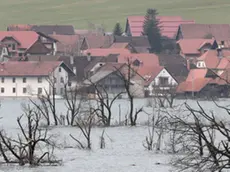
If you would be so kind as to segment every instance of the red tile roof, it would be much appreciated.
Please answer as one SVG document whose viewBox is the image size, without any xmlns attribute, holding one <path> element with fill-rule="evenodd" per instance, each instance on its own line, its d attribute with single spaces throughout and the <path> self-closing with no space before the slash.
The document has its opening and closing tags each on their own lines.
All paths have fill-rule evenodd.
<svg viewBox="0 0 230 172">
<path fill-rule="evenodd" d="M 108 56 L 110 54 L 128 54 L 131 52 L 127 49 L 123 48 L 92 48 L 94 49 L 90 49 L 86 50 L 84 54 L 87 55 L 89 52 L 91 56 Z"/>
<path fill-rule="evenodd" d="M 129 58 L 130 62 L 135 62 L 133 61 L 138 60 L 142 63 L 141 66 L 145 67 L 143 68 L 147 67 L 160 66 L 159 61 L 159 59 L 157 55 L 153 54 L 143 53 L 134 54 L 128 53 L 130 54 L 120 54 L 118 57 L 118 62 L 121 63 L 127 63 Z"/>
<path fill-rule="evenodd" d="M 186 80 L 187 81 L 193 81 L 194 79 L 205 78 L 205 77 L 207 73 L 208 69 L 191 69 Z"/>
<path fill-rule="evenodd" d="M 218 68 L 218 66 L 221 61 L 220 56 L 219 58 L 216 50 L 208 50 L 208 51 L 203 54 L 203 55 L 196 59 L 199 61 L 204 61 L 207 68 Z M 222 50 L 222 58 L 226 57 L 230 57 L 230 50 Z M 222 63 L 220 67 L 223 65 Z"/>
<path fill-rule="evenodd" d="M 184 20 L 179 16 L 158 16 L 157 19 L 159 20 L 160 24 L 159 24 L 161 28 L 161 33 L 162 35 L 170 38 L 174 38 L 176 36 L 178 29 L 179 25 L 183 24 L 184 23 L 194 23 L 194 21 L 190 20 Z M 141 36 L 143 31 L 143 28 L 144 16 L 129 16 L 127 19 L 127 21 L 130 27 L 130 31 L 132 35 L 133 36 Z"/>
<path fill-rule="evenodd" d="M 32 31 L 0 31 L 0 40 L 1 42 L 4 38 L 9 37 L 11 37 L 15 39 L 15 40 L 19 42 L 19 48 L 27 49 L 28 48 L 34 43 L 38 40 L 39 36 L 36 32 Z"/>
<path fill-rule="evenodd" d="M 64 52 L 73 51 L 75 49 L 76 52 L 77 50 L 77 46 L 80 46 L 80 35 L 60 35 L 54 34 L 52 35 L 48 35 L 51 37 L 57 40 L 58 40 L 57 45 L 57 51 L 60 52 Z"/>
<path fill-rule="evenodd" d="M 177 91 L 178 93 L 189 92 L 198 92 L 208 84 L 211 79 L 212 78 L 197 78 L 192 81 L 187 81 L 180 83 L 178 87 L 177 86 Z"/>
<path fill-rule="evenodd" d="M 54 69 L 62 64 L 63 63 L 59 61 L 45 62 L 36 62 L 34 61 L 24 62 L 8 61 L 10 62 L 1 63 L 0 66 L 0 76 L 39 76 L 48 76 L 50 73 L 54 71 Z"/>
<path fill-rule="evenodd" d="M 182 39 L 177 42 L 177 43 L 180 47 L 181 50 L 183 54 L 200 54 L 199 48 L 200 50 L 204 45 L 209 44 L 213 44 L 215 40 L 213 39 Z"/>
<path fill-rule="evenodd" d="M 222 58 L 219 63 L 217 67 L 215 68 L 219 69 L 223 69 L 230 68 L 230 58 Z"/>
<path fill-rule="evenodd" d="M 80 35 L 60 35 L 55 34 L 51 35 L 48 35 L 55 39 L 64 44 L 70 45 L 75 44 L 76 44 L 79 39 L 80 39 Z"/>
<path fill-rule="evenodd" d="M 230 25 L 228 24 L 181 24 L 180 28 L 182 35 L 183 39 L 190 39 L 199 38 L 203 38 L 208 35 L 211 34 L 217 41 L 222 40 L 229 40 L 230 38 Z"/>
<path fill-rule="evenodd" d="M 138 70 L 138 72 L 144 79 L 145 77 L 146 83 L 145 81 L 145 86 L 148 86 L 156 77 L 164 68 L 165 67 L 159 66 L 156 66 L 152 67 L 143 67 Z"/>
</svg>

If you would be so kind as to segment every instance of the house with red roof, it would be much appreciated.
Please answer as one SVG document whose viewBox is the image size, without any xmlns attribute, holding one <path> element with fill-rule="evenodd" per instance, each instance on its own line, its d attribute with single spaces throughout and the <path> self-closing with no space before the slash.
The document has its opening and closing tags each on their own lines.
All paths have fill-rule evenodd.
<svg viewBox="0 0 230 172">
<path fill-rule="evenodd" d="M 74 73 L 62 62 L 60 61 L 52 61 L 47 62 L 37 61 L 38 62 L 32 61 L 24 61 L 20 62 L 16 61 L 9 61 L 7 62 L 2 62 L 0 65 L 0 80 L 1 84 L 0 89 L 0 97 L 31 97 L 41 95 L 46 95 L 45 91 L 46 92 L 52 95 L 54 94 L 60 96 L 64 94 L 64 86 L 68 81 L 68 77 Z M 54 88 L 52 85 L 53 82 Z M 53 94 L 53 90 L 55 91 Z"/>
<path fill-rule="evenodd" d="M 186 80 L 178 85 L 177 89 L 177 93 L 186 95 L 190 96 L 203 97 L 228 97 L 230 92 L 229 84 L 230 80 L 229 74 L 230 70 L 230 68 L 227 68 L 221 71 L 221 73 L 218 73 L 218 71 L 212 69 L 202 68 L 197 68 L 199 69 L 194 69 L 190 70 L 189 74 Z"/>
<path fill-rule="evenodd" d="M 177 47 L 179 54 L 185 58 L 185 59 L 189 60 L 194 61 L 203 54 L 207 51 L 211 49 L 215 49 L 219 47 L 218 46 L 217 42 L 213 39 L 195 38 L 197 39 L 182 39 L 178 41 L 177 42 Z"/>
<path fill-rule="evenodd" d="M 220 69 L 227 65 L 228 65 L 228 61 L 230 58 L 230 50 L 219 49 L 219 48 L 216 50 L 209 50 L 203 54 L 203 55 L 198 58 L 197 57 L 197 62 L 196 64 L 197 68 L 201 68 L 216 69 Z"/>
<path fill-rule="evenodd" d="M 42 55 L 47 54 L 51 54 L 55 53 L 55 46 L 56 40 L 53 39 L 43 34 L 40 34 L 33 31 L 0 31 L 0 41 L 3 45 L 7 46 L 9 52 L 9 56 L 13 57 L 22 56 L 26 55 L 26 53 L 31 55 L 32 54 L 36 54 L 36 55 L 40 54 Z"/>
<path fill-rule="evenodd" d="M 144 87 L 145 91 L 145 96 L 155 96 L 167 91 L 172 90 L 172 88 L 176 88 L 178 84 L 177 80 L 169 73 L 165 67 L 161 66 L 155 66 L 153 67 L 148 67 L 142 68 L 138 70 L 139 74 L 145 79 Z"/>
<path fill-rule="evenodd" d="M 172 39 L 175 39 L 178 29 L 181 24 L 195 23 L 195 21 L 193 20 L 185 20 L 181 18 L 183 17 L 177 16 L 157 16 L 157 18 L 159 21 L 159 27 L 161 28 L 161 32 L 162 36 Z M 141 36 L 143 31 L 144 16 L 128 16 L 126 23 L 125 32 L 128 36 Z"/>
</svg>

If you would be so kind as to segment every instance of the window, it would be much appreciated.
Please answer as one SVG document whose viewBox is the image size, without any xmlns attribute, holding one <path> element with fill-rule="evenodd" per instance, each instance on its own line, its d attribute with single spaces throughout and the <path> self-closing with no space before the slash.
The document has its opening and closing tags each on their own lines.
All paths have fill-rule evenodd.
<svg viewBox="0 0 230 172">
<path fill-rule="evenodd" d="M 13 94 L 14 93 L 16 92 L 16 88 L 14 86 L 12 89 Z"/>
<path fill-rule="evenodd" d="M 19 57 L 23 56 L 22 55 L 22 53 L 19 53 Z"/>
<path fill-rule="evenodd" d="M 2 83 L 4 83 L 4 77 L 2 77 L 1 80 Z"/>
<path fill-rule="evenodd" d="M 168 85 L 168 77 L 159 77 L 159 84 L 162 85 Z"/>
<path fill-rule="evenodd" d="M 3 87 L 1 87 L 1 93 L 5 93 L 3 92 L 5 91 Z"/>
<path fill-rule="evenodd" d="M 57 81 L 57 80 L 54 76 L 54 83 L 58 82 Z"/>
<path fill-rule="evenodd" d="M 23 83 L 26 83 L 26 78 L 23 78 Z"/>
<path fill-rule="evenodd" d="M 12 44 L 12 50 L 15 50 L 16 49 L 16 45 L 14 44 Z"/>
<path fill-rule="evenodd" d="M 42 77 L 38 77 L 38 83 L 42 83 Z"/>
<path fill-rule="evenodd" d="M 62 76 L 60 79 L 61 84 L 62 83 L 64 83 L 64 78 Z"/>
<path fill-rule="evenodd" d="M 59 67 L 59 72 L 61 72 L 61 67 Z"/>
<path fill-rule="evenodd" d="M 25 88 L 23 88 L 23 93 L 26 93 L 27 91 L 27 89 Z"/>
<path fill-rule="evenodd" d="M 11 46 L 11 44 L 8 44 L 9 49 Z"/>
<path fill-rule="evenodd" d="M 42 94 L 42 88 L 38 88 L 38 94 Z"/>
<path fill-rule="evenodd" d="M 16 78 L 12 78 L 12 82 L 15 83 L 16 82 Z"/>
<path fill-rule="evenodd" d="M 69 80 L 68 85 L 70 88 L 72 84 Z"/>
</svg>

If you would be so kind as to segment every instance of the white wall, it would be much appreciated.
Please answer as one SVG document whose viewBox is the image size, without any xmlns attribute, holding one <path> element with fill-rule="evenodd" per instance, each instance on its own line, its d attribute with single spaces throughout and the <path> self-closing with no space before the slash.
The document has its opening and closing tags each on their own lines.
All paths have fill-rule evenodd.
<svg viewBox="0 0 230 172">
<path fill-rule="evenodd" d="M 38 88 L 42 88 L 48 90 L 49 90 L 49 84 L 47 81 L 46 77 L 42 77 L 42 83 L 38 83 L 38 77 L 25 77 L 26 79 L 26 83 L 23 83 L 23 77 L 4 77 L 4 83 L 2 83 L 2 77 L 0 77 L 0 96 L 9 97 L 26 97 L 34 95 L 36 95 L 38 91 Z M 23 88 L 25 88 L 27 89 L 27 93 L 23 93 Z M 17 89 L 15 93 L 13 93 L 13 88 Z M 1 88 L 4 88 L 4 93 L 1 92 Z M 15 78 L 15 83 L 13 83 L 13 78 Z"/>
<path fill-rule="evenodd" d="M 68 73 L 64 68 L 60 67 L 56 68 L 54 71 L 54 75 L 56 79 L 56 81 L 57 81 L 55 85 L 56 89 L 56 94 L 58 95 L 62 95 L 64 92 L 64 86 L 67 82 L 68 84 Z M 61 78 L 63 78 L 64 82 L 64 83 L 61 82 Z M 59 73 L 59 68 L 61 68 L 61 70 Z"/>
<path fill-rule="evenodd" d="M 45 90 L 47 90 L 49 94 L 51 91 L 52 90 L 48 81 L 50 77 L 54 76 L 54 77 L 58 78 L 56 80 L 55 88 L 56 86 L 56 94 L 59 95 L 63 94 L 64 92 L 64 84 L 67 83 L 68 79 L 68 73 L 64 68 L 60 67 L 61 68 L 61 72 L 59 72 L 59 67 L 55 69 L 53 74 L 50 75 L 53 75 L 51 76 L 44 76 L 40 78 L 42 78 L 42 82 L 40 84 L 38 81 L 38 76 L 31 77 L 27 76 L 25 76 L 26 80 L 26 83 L 23 83 L 23 77 L 14 77 L 12 76 L 8 77 L 4 77 L 4 83 L 2 83 L 2 77 L 0 77 L 0 96 L 7 97 L 28 97 L 37 96 L 38 92 L 38 88 L 42 88 L 42 94 L 45 95 Z M 23 93 L 23 88 L 25 88 L 27 89 L 27 93 Z M 63 77 L 64 83 L 61 83 L 61 77 Z M 13 93 L 13 88 L 17 89 L 15 93 Z M 1 92 L 1 88 L 4 88 L 4 93 Z M 13 78 L 16 78 L 15 83 L 13 83 Z"/>
<path fill-rule="evenodd" d="M 197 68 L 206 68 L 205 62 L 203 61 L 198 61 L 197 64 Z"/>
<path fill-rule="evenodd" d="M 159 84 L 160 81 L 159 80 L 160 77 L 167 77 L 168 79 L 169 86 L 170 85 L 178 85 L 177 81 L 170 75 L 166 69 L 162 69 L 161 71 L 149 85 L 147 88 L 148 92 L 149 90 L 149 95 L 152 96 L 153 94 L 153 87 L 155 86 L 159 86 L 160 82 Z M 165 86 L 164 89 L 167 89 Z M 162 88 L 163 90 L 163 87 Z"/>
</svg>

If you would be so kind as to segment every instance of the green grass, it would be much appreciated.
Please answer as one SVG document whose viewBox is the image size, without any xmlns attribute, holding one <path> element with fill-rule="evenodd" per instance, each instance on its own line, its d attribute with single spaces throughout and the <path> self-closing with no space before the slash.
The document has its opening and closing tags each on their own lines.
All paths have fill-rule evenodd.
<svg viewBox="0 0 230 172">
<path fill-rule="evenodd" d="M 186 19 L 195 19 L 197 23 L 230 23 L 230 0 L 12 0 L 2 1 L 0 4 L 0 29 L 5 30 L 6 26 L 10 24 L 73 24 L 78 29 L 88 28 L 88 23 L 90 22 L 96 24 L 104 24 L 107 31 L 111 30 L 117 21 L 121 23 L 124 28 L 127 15 L 144 15 L 147 8 L 156 8 L 160 15 L 179 15 Z"/>
</svg>

